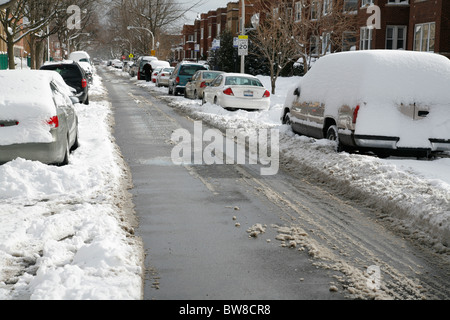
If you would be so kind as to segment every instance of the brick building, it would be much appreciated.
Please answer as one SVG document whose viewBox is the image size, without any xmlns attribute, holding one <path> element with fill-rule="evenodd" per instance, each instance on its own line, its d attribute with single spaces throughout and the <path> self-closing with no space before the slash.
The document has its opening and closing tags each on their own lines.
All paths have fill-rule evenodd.
<svg viewBox="0 0 450 320">
<path fill-rule="evenodd" d="M 359 34 L 358 36 L 359 40 L 357 48 L 361 50 L 370 49 L 398 49 L 433 52 L 439 53 L 450 57 L 450 1 L 446 0 L 359 0 L 360 4 L 358 15 Z M 368 7 L 372 3 L 380 8 L 380 29 L 371 29 L 367 27 L 367 21 L 373 13 L 367 13 Z"/>
<path fill-rule="evenodd" d="M 293 0 L 286 3 L 286 9 L 292 17 L 293 23 L 301 23 L 302 19 L 318 20 L 326 17 L 332 7 L 337 7 L 338 1 L 343 7 L 345 12 L 356 17 L 353 30 L 348 32 L 339 40 L 340 44 L 328 47 L 326 52 L 318 53 L 319 44 L 323 49 L 328 37 L 336 33 L 332 26 L 315 35 L 309 35 L 311 56 L 338 51 L 380 49 L 428 51 L 442 54 L 450 57 L 450 0 Z M 213 41 L 226 27 L 235 37 L 240 34 L 241 0 L 228 3 L 226 8 L 219 8 L 200 15 L 193 25 L 183 28 L 182 39 L 195 39 L 193 43 L 183 40 L 183 58 L 195 60 L 205 58 L 211 48 Z M 280 1 L 272 0 L 264 0 L 265 7 L 258 6 L 259 0 L 245 0 L 246 8 L 246 26 L 249 27 L 251 18 L 255 13 L 259 13 L 262 20 L 267 12 L 274 13 L 283 9 L 279 8 Z M 372 4 L 379 8 L 379 16 L 373 15 L 377 12 L 372 11 Z M 377 22 L 379 28 L 372 28 L 368 22 Z M 371 19 L 376 17 L 377 21 Z"/>
</svg>

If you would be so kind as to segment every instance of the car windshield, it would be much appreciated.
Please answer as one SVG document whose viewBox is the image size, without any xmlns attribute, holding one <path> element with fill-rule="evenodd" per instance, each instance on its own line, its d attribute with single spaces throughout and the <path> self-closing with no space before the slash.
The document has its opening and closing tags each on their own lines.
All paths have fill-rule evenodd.
<svg viewBox="0 0 450 320">
<path fill-rule="evenodd" d="M 233 85 L 248 86 L 252 86 L 263 87 L 262 83 L 257 79 L 253 78 L 244 77 L 232 76 L 231 76 L 226 78 L 225 85 Z"/>
<path fill-rule="evenodd" d="M 206 67 L 199 65 L 184 65 L 186 66 L 182 66 L 180 70 L 179 75 L 184 76 L 191 76 L 195 74 L 198 70 L 206 70 Z"/>
<path fill-rule="evenodd" d="M 203 79 L 207 80 L 211 79 L 215 79 L 220 73 L 221 72 L 204 72 L 203 75 Z"/>
<path fill-rule="evenodd" d="M 63 78 L 64 79 L 74 79 L 83 77 L 78 67 L 74 65 L 67 65 L 61 64 L 63 65 L 47 65 L 42 67 L 41 69 L 46 70 L 52 70 L 58 72 Z"/>
<path fill-rule="evenodd" d="M 173 68 L 165 68 L 161 71 L 164 72 L 171 72 L 175 69 Z"/>
</svg>

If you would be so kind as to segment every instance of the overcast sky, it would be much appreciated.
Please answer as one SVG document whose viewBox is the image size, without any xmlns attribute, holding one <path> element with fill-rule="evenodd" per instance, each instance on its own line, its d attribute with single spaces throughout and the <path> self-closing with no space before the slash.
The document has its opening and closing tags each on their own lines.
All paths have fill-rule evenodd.
<svg viewBox="0 0 450 320">
<path fill-rule="evenodd" d="M 187 22 L 185 23 L 193 23 L 198 13 L 207 13 L 208 11 L 218 9 L 216 8 L 226 7 L 227 3 L 231 2 L 235 2 L 238 0 L 202 0 L 203 4 L 193 9 L 193 11 L 187 13 L 186 18 L 187 18 Z"/>
</svg>

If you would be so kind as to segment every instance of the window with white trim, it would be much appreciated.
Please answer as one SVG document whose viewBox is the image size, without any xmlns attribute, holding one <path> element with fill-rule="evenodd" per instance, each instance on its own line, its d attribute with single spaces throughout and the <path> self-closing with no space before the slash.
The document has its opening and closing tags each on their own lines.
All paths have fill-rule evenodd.
<svg viewBox="0 0 450 320">
<path fill-rule="evenodd" d="M 301 21 L 302 7 L 302 1 L 301 3 L 300 1 L 295 3 L 295 22 L 297 22 Z"/>
<path fill-rule="evenodd" d="M 370 50 L 372 41 L 373 28 L 363 27 L 360 30 L 360 45 L 359 49 L 362 50 Z"/>
<path fill-rule="evenodd" d="M 415 25 L 414 38 L 414 51 L 423 51 L 434 52 L 435 48 L 435 21 L 430 23 L 418 24 Z"/>
<path fill-rule="evenodd" d="M 410 2 L 407 0 L 388 0 L 388 4 L 407 4 Z"/>
<path fill-rule="evenodd" d="M 367 6 L 373 5 L 374 4 L 373 0 L 361 0 L 361 5 L 362 7 Z"/>
<path fill-rule="evenodd" d="M 325 55 L 331 53 L 331 33 L 325 33 L 325 31 L 322 35 L 322 55 Z"/>
<path fill-rule="evenodd" d="M 407 27 L 405 26 L 387 26 L 386 31 L 386 49 L 394 49 L 392 50 L 401 49 L 406 49 L 406 34 Z"/>
<path fill-rule="evenodd" d="M 326 15 L 329 13 L 331 13 L 332 7 L 332 0 L 323 0 L 323 14 Z"/>
</svg>

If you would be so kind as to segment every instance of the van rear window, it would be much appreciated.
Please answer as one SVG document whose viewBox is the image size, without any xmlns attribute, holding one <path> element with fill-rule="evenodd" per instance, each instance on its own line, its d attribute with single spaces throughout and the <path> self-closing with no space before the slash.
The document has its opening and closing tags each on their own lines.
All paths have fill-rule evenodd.
<svg viewBox="0 0 450 320">
<path fill-rule="evenodd" d="M 179 75 L 186 76 L 191 76 L 195 74 L 198 70 L 207 70 L 207 68 L 203 66 L 193 65 L 184 65 L 186 66 L 182 66 L 180 70 Z"/>
</svg>

